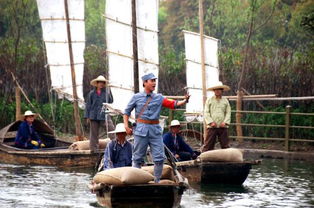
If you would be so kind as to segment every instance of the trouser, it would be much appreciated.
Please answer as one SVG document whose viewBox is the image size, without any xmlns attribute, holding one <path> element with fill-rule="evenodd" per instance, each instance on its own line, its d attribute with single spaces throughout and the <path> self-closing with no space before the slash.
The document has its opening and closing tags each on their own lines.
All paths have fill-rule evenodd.
<svg viewBox="0 0 314 208">
<path fill-rule="evenodd" d="M 216 140 L 217 136 L 220 143 L 222 149 L 227 148 L 229 148 L 228 129 L 226 128 L 207 128 L 207 134 L 205 139 L 204 144 L 201 149 L 201 152 L 204 152 L 209 150 L 213 150 L 216 142 Z"/>
<path fill-rule="evenodd" d="M 164 153 L 164 148 L 163 141 L 161 135 L 157 135 L 151 134 L 153 135 L 148 135 L 144 137 L 142 136 L 134 135 L 134 147 L 133 151 L 132 160 L 133 161 L 132 166 L 140 169 L 143 162 L 143 159 L 146 155 L 148 144 L 150 148 L 152 154 L 154 165 L 154 181 L 158 183 L 161 177 L 163 168 L 163 162 L 165 158 Z"/>
<path fill-rule="evenodd" d="M 100 126 L 104 128 L 106 132 L 113 131 L 114 131 L 115 128 L 111 119 L 110 116 L 107 116 L 107 120 L 106 121 L 100 120 L 91 120 L 90 123 L 90 150 L 94 152 L 98 149 L 99 137 L 99 128 Z M 111 140 L 115 138 L 115 134 L 108 134 L 108 135 Z"/>
</svg>

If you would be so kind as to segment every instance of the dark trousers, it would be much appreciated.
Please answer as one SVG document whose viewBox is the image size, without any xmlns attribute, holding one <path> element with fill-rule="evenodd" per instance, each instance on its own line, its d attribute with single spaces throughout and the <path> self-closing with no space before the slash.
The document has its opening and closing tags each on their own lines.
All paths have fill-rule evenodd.
<svg viewBox="0 0 314 208">
<path fill-rule="evenodd" d="M 207 134 L 205 139 L 204 144 L 201 149 L 201 152 L 204 152 L 209 150 L 213 150 L 216 142 L 216 141 L 217 136 L 220 143 L 222 149 L 227 148 L 229 148 L 229 142 L 228 133 L 228 129 L 226 128 L 207 128 Z"/>
<path fill-rule="evenodd" d="M 176 153 L 179 155 L 179 161 L 183 161 L 192 160 L 192 156 L 191 155 L 189 152 L 182 152 L 184 151 Z"/>
<path fill-rule="evenodd" d="M 113 131 L 114 131 L 115 128 L 113 123 L 110 117 L 108 115 L 108 119 L 107 121 L 95 120 L 91 120 L 90 123 L 90 150 L 95 152 L 98 148 L 99 140 L 99 128 L 102 127 L 104 128 L 106 132 Z M 115 134 L 108 134 L 108 135 L 111 140 L 115 138 Z"/>
</svg>

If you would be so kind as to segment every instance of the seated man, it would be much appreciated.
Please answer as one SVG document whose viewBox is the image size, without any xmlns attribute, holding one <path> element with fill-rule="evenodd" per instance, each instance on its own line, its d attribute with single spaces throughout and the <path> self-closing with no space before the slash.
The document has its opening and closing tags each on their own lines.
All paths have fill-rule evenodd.
<svg viewBox="0 0 314 208">
<path fill-rule="evenodd" d="M 104 154 L 104 170 L 114 168 L 128 166 L 132 166 L 132 151 L 133 147 L 131 143 L 126 140 L 126 136 L 127 134 L 123 123 L 119 123 L 118 125 L 117 123 L 115 130 L 107 133 L 115 133 L 117 138 L 113 140 L 108 143 Z"/>
<path fill-rule="evenodd" d="M 45 146 L 40 139 L 40 138 L 38 134 L 34 129 L 33 127 L 33 123 L 35 119 L 36 114 L 32 113 L 32 111 L 26 111 L 24 115 L 23 114 L 24 120 L 20 125 L 15 139 L 15 146 L 19 148 L 34 149 L 38 149 L 41 147 L 45 147 Z"/>
<path fill-rule="evenodd" d="M 164 143 L 172 153 L 178 161 L 184 161 L 194 159 L 198 156 L 196 154 L 192 149 L 184 140 L 182 136 L 180 136 L 180 122 L 177 120 L 172 120 L 170 126 L 170 131 L 167 133 L 163 135 L 163 141 Z"/>
</svg>

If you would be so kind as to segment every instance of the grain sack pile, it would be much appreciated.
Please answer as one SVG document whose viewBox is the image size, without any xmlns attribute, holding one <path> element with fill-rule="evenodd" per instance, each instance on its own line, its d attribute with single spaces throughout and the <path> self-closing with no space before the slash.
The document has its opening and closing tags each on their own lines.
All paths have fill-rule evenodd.
<svg viewBox="0 0 314 208">
<path fill-rule="evenodd" d="M 226 149 L 222 149 L 212 150 L 204 152 L 198 156 L 197 160 L 201 162 L 243 162 L 243 154 L 241 150 L 233 148 L 228 148 Z"/>
<path fill-rule="evenodd" d="M 95 183 L 100 183 L 113 185 L 132 184 L 144 184 L 149 182 L 150 181 L 154 180 L 154 176 L 148 172 L 141 169 L 136 168 L 132 167 L 123 167 L 119 168 L 115 168 L 99 172 L 94 176 L 93 181 Z"/>
<path fill-rule="evenodd" d="M 168 165 L 164 165 L 163 168 L 161 179 L 175 180 L 174 179 L 174 175 L 172 167 Z M 148 172 L 153 175 L 154 175 L 154 166 L 143 166 L 142 169 Z"/>
</svg>

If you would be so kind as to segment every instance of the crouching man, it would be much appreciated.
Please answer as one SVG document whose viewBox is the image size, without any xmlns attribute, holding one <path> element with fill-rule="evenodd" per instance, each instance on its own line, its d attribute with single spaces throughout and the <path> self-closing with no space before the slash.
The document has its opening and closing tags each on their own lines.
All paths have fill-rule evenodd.
<svg viewBox="0 0 314 208">
<path fill-rule="evenodd" d="M 112 133 L 116 135 L 116 138 L 108 143 L 105 150 L 104 155 L 104 170 L 114 168 L 122 167 L 127 166 L 131 166 L 132 164 L 132 151 L 133 147 L 131 143 L 126 140 L 127 133 L 123 123 L 119 123 L 118 125 L 117 123 L 115 130 L 107 133 Z"/>
</svg>

